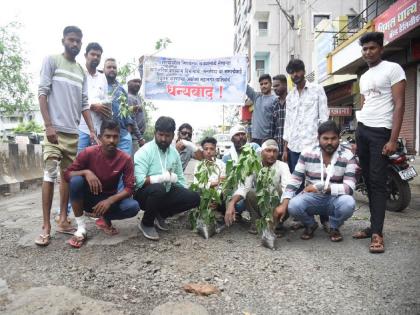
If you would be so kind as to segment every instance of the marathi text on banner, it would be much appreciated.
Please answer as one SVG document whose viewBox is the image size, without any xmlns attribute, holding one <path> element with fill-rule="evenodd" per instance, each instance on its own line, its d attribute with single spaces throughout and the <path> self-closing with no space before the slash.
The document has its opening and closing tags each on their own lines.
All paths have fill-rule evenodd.
<svg viewBox="0 0 420 315">
<path fill-rule="evenodd" d="M 246 90 L 247 78 L 247 64 L 246 57 L 242 56 L 237 56 L 226 58 L 200 60 L 178 59 L 171 58 L 150 56 L 145 58 L 144 68 L 145 70 L 143 79 L 145 88 L 145 98 L 152 100 L 162 100 L 167 101 L 171 100 L 182 101 L 207 102 L 215 102 L 227 104 L 242 104 Z"/>
</svg>

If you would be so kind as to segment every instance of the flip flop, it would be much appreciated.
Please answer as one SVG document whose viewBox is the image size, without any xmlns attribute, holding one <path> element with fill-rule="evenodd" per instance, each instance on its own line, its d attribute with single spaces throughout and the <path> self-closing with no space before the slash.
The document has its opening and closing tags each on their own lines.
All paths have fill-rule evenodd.
<svg viewBox="0 0 420 315">
<path fill-rule="evenodd" d="M 370 253 L 384 253 L 385 250 L 384 245 L 384 238 L 377 234 L 373 234 L 371 240 L 371 245 L 370 243 L 369 249 Z"/>
<path fill-rule="evenodd" d="M 50 234 L 40 234 L 35 240 L 35 244 L 39 246 L 43 246 L 44 247 L 49 245 L 51 238 Z"/>
<path fill-rule="evenodd" d="M 78 248 L 77 249 L 81 248 L 83 244 L 87 241 L 87 235 L 85 234 L 81 236 L 77 236 L 73 235 L 67 242 L 68 244 L 74 248 Z"/>
<path fill-rule="evenodd" d="M 76 231 L 77 229 L 74 227 L 70 225 L 66 226 L 63 226 L 57 225 L 56 230 L 56 232 L 60 233 L 65 234 L 73 235 Z"/>
<path fill-rule="evenodd" d="M 106 234 L 111 236 L 119 234 L 119 232 L 112 224 L 111 226 L 107 225 L 104 219 L 102 218 L 100 218 L 95 222 L 97 229 L 101 230 Z"/>
</svg>

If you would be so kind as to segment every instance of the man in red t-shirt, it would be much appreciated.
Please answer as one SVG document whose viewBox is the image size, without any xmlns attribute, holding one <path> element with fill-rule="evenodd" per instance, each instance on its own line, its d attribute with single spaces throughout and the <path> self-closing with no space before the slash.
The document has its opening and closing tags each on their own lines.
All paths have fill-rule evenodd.
<svg viewBox="0 0 420 315">
<path fill-rule="evenodd" d="M 79 154 L 74 162 L 67 170 L 64 175 L 66 181 L 70 183 L 70 196 L 71 202 L 78 228 L 74 235 L 68 242 L 72 247 L 79 248 L 83 245 L 86 240 L 86 235 L 85 217 L 82 211 L 91 212 L 95 215 L 100 217 L 96 222 L 96 226 L 104 231 L 107 235 L 114 235 L 119 232 L 112 226 L 111 220 L 120 220 L 133 217 L 139 212 L 139 205 L 137 201 L 131 198 L 134 187 L 134 166 L 130 156 L 117 148 L 119 140 L 119 127 L 118 123 L 112 120 L 107 120 L 102 122 L 100 133 L 100 145 L 92 146 L 87 148 Z M 117 188 L 119 180 L 122 177 L 124 185 L 124 189 L 118 192 Z"/>
</svg>

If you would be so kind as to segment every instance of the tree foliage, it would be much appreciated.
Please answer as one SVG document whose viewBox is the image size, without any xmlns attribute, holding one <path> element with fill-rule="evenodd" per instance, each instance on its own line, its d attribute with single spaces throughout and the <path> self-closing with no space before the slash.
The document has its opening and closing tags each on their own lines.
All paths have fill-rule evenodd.
<svg viewBox="0 0 420 315">
<path fill-rule="evenodd" d="M 33 96 L 29 88 L 29 75 L 25 71 L 25 67 L 28 63 L 27 59 L 24 56 L 19 36 L 16 34 L 21 25 L 17 22 L 12 22 L 2 26 L 0 26 L 0 113 L 6 113 L 6 114 L 30 110 L 33 103 Z"/>
<path fill-rule="evenodd" d="M 26 123 L 19 123 L 19 124 L 14 130 L 15 133 L 26 133 L 33 132 L 40 133 L 44 131 L 44 127 L 38 124 L 33 120 L 32 120 Z"/>
</svg>

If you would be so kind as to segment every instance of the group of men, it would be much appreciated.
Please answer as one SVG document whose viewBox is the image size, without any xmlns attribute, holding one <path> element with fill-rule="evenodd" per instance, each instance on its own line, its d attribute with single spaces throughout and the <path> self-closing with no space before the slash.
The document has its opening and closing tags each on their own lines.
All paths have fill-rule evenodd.
<svg viewBox="0 0 420 315">
<path fill-rule="evenodd" d="M 193 129 L 188 123 L 178 127 L 178 138 L 173 146 L 176 127 L 173 118 L 162 116 L 156 120 L 153 140 L 147 143 L 143 140 L 144 124 L 144 113 L 139 92 L 141 79 L 128 81 L 128 94 L 117 80 L 117 66 L 114 58 L 105 59 L 103 74 L 97 71 L 103 50 L 98 43 L 90 43 L 86 49 L 86 71 L 74 60 L 81 48 L 82 31 L 73 25 L 64 29 L 62 43 L 65 49 L 63 54 L 47 57 L 42 66 L 39 90 L 39 100 L 46 130 L 44 153 L 45 168 L 42 195 L 44 221 L 42 232 L 35 241 L 39 246 L 49 245 L 51 228 L 50 213 L 55 179 L 61 174 L 60 195 L 60 215 L 57 221 L 57 232 L 73 234 L 68 244 L 79 249 L 86 241 L 86 215 L 96 217 L 95 226 L 111 236 L 119 232 L 111 222 L 135 216 L 141 208 L 145 212 L 138 226 L 145 237 L 152 240 L 159 240 L 158 230 L 168 231 L 167 218 L 200 205 L 200 195 L 188 189 L 184 171 L 190 159 L 205 160 L 223 165 L 222 161 L 216 161 L 216 142 L 214 138 L 203 139 L 201 149 L 191 142 Z M 241 126 L 232 127 L 230 134 L 233 145 L 223 158 L 224 163 L 231 159 L 236 164 L 246 144 L 261 153 L 261 166 L 273 169 L 273 183 L 279 203 L 273 210 L 273 221 L 282 222 L 290 215 L 303 224 L 304 231 L 300 238 L 307 240 L 312 238 L 318 226 L 313 215 L 320 215 L 321 223 L 328 228 L 331 241 L 337 242 L 343 239 L 339 228 L 353 213 L 355 206 L 354 198 L 356 163 L 353 152 L 339 143 L 340 131 L 335 123 L 329 119 L 327 99 L 323 87 L 305 80 L 305 65 L 300 59 L 290 60 L 286 70 L 295 86 L 288 94 L 285 75 L 274 76 L 262 75 L 259 79 L 261 92 L 256 92 L 248 86 L 246 94 L 253 103 L 252 136 L 249 145 L 245 128 Z M 384 34 L 372 32 L 364 35 L 360 40 L 362 54 L 370 69 L 361 77 L 362 108 L 358 115 L 357 144 L 360 161 L 369 192 L 371 215 L 371 227 L 354 234 L 355 239 L 371 237 L 370 252 L 379 254 L 385 250 L 382 233 L 386 201 L 385 172 L 387 156 L 395 151 L 404 111 L 405 73 L 397 64 L 381 60 Z M 227 227 L 234 222 L 240 212 L 248 209 L 253 224 L 261 214 L 256 198 L 255 189 L 256 174 L 252 174 L 237 189 L 221 209 Z M 134 106 L 134 115 L 121 116 L 121 99 L 128 99 L 128 106 Z M 70 197 L 78 229 L 73 228 L 67 217 L 67 206 Z M 225 174 L 218 174 L 210 181 L 209 186 L 219 185 Z"/>
</svg>

